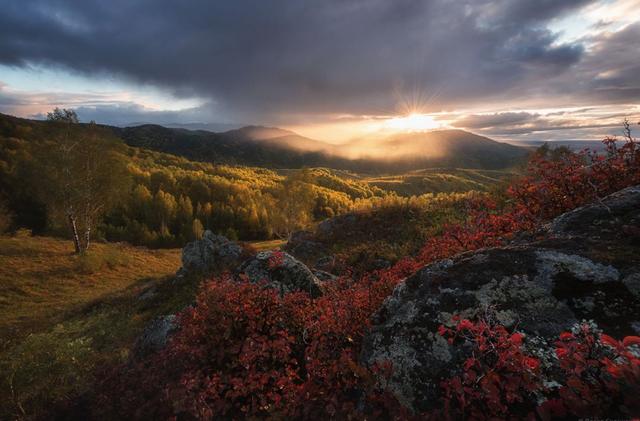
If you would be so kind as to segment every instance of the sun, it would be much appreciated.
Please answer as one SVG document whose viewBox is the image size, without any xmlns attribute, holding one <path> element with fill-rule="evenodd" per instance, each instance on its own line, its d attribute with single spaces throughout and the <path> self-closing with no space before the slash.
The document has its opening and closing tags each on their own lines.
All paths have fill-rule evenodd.
<svg viewBox="0 0 640 421">
<path fill-rule="evenodd" d="M 441 124 L 434 119 L 433 116 L 427 114 L 411 113 L 410 115 L 395 117 L 388 120 L 384 123 L 385 128 L 393 130 L 413 132 L 433 130 L 441 127 Z"/>
</svg>

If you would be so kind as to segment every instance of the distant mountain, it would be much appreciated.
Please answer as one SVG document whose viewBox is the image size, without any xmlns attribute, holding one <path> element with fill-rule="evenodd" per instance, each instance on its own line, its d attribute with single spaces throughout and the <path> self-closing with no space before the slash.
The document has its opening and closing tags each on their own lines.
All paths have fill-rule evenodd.
<svg viewBox="0 0 640 421">
<path fill-rule="evenodd" d="M 510 168 L 522 161 L 530 149 L 499 142 L 461 130 L 443 130 L 414 133 L 400 133 L 387 136 L 370 136 L 339 145 L 335 145 L 305 137 L 288 130 L 277 128 L 257 126 L 248 126 L 223 132 L 164 127 L 159 125 L 147 124 L 133 127 L 108 127 L 129 145 L 177 155 L 196 161 L 274 168 L 325 167 L 362 173 L 396 173 L 427 168 L 467 168 L 493 170 Z M 28 121 L 46 131 L 45 123 L 19 119 L 0 114 L 0 121 L 17 120 Z"/>
<path fill-rule="evenodd" d="M 563 147 L 568 148 L 573 151 L 579 151 L 585 149 L 589 149 L 593 151 L 600 152 L 604 151 L 606 147 L 602 140 L 555 140 L 551 141 L 537 140 L 523 140 L 525 141 L 513 142 L 513 144 L 519 144 L 525 146 L 537 148 L 546 144 L 552 149 Z"/>
<path fill-rule="evenodd" d="M 338 168 L 349 168 L 349 160 L 332 155 L 324 151 L 331 146 L 281 129 L 252 126 L 220 133 L 198 130 L 174 129 L 156 125 L 144 125 L 122 129 L 114 128 L 117 133 L 128 145 L 146 148 L 182 156 L 194 160 L 220 163 L 277 168 L 286 168 L 317 167 L 324 166 Z"/>
<path fill-rule="evenodd" d="M 231 130 L 239 128 L 244 126 L 242 124 L 220 123 L 162 123 L 162 126 L 170 128 L 179 128 L 191 130 L 203 130 L 215 132 L 219 132 Z M 127 124 L 123 125 L 117 125 L 120 127 L 130 127 L 153 124 L 158 124 L 153 122 L 143 121 L 138 122 L 131 122 Z"/>
<path fill-rule="evenodd" d="M 523 148 L 509 144 L 498 142 L 486 137 L 460 130 L 435 130 L 424 132 L 401 133 L 383 137 L 361 138 L 341 146 L 340 154 L 354 159 L 369 160 L 375 160 L 390 163 L 403 164 L 408 168 L 414 169 L 421 168 L 448 167 L 487 169 L 501 169 L 511 166 L 526 155 L 528 151 Z"/>
<path fill-rule="evenodd" d="M 445 167 L 453 168 L 502 169 L 514 166 L 528 153 L 528 149 L 494 141 L 488 138 L 460 130 L 444 130 L 415 133 L 404 133 L 383 137 L 371 137 L 359 139 L 340 145 L 334 145 L 305 137 L 284 129 L 257 126 L 249 126 L 220 133 L 169 128 L 153 125 L 123 128 L 120 134 L 129 145 L 143 147 L 184 156 L 194 160 L 276 168 L 325 167 L 372 173 L 405 171 L 424 168 Z"/>
</svg>

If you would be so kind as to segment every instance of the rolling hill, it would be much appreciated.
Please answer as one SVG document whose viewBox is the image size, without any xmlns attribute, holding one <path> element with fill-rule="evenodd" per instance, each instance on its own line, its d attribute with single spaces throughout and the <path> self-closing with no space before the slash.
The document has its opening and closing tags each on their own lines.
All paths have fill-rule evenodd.
<svg viewBox="0 0 640 421">
<path fill-rule="evenodd" d="M 147 124 L 125 128 L 104 125 L 128 145 L 176 155 L 195 161 L 223 164 L 262 167 L 276 169 L 293 169 L 305 167 L 323 167 L 368 174 L 399 173 L 428 168 L 462 168 L 498 170 L 511 168 L 521 162 L 530 149 L 500 142 L 460 130 L 442 130 L 412 133 L 400 133 L 387 136 L 370 136 L 338 145 L 308 138 L 291 131 L 278 128 L 252 126 L 221 132 L 164 127 L 159 125 Z M 46 128 L 41 121 L 23 119 L 0 114 L 0 133 L 3 126 L 11 127 L 21 124 L 46 135 Z"/>
<path fill-rule="evenodd" d="M 219 163 L 279 168 L 326 167 L 365 173 L 395 173 L 419 169 L 441 167 L 450 168 L 499 169 L 509 168 L 520 162 L 527 155 L 527 149 L 496 141 L 461 130 L 444 130 L 416 133 L 405 133 L 384 137 L 363 138 L 340 145 L 334 145 L 305 137 L 284 129 L 251 126 L 220 133 L 175 129 L 154 125 L 144 125 L 122 129 L 114 128 L 127 144 L 182 156 L 194 160 Z"/>
<path fill-rule="evenodd" d="M 501 169 L 509 167 L 520 160 L 527 153 L 526 149 L 509 144 L 495 141 L 489 138 L 461 130 L 433 130 L 435 131 L 401 133 L 378 137 L 364 137 L 341 146 L 340 155 L 361 160 L 370 160 L 385 163 L 396 163 L 404 166 L 406 170 L 441 167 L 452 168 Z"/>
</svg>

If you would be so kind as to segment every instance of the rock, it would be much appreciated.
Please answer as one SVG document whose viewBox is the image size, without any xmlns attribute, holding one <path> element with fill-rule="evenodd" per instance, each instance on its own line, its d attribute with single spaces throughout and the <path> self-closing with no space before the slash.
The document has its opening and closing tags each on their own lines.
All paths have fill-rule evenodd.
<svg viewBox="0 0 640 421">
<path fill-rule="evenodd" d="M 234 267 L 240 262 L 243 250 L 239 245 L 223 236 L 214 234 L 210 231 L 206 230 L 203 235 L 202 239 L 188 243 L 182 250 L 182 267 L 177 274 L 177 278 L 183 278 L 188 274 L 196 273 L 199 274 L 208 274 L 218 271 Z"/>
<path fill-rule="evenodd" d="M 138 300 L 141 301 L 148 301 L 154 299 L 157 294 L 157 289 L 154 287 L 150 287 L 144 291 L 138 296 Z"/>
<path fill-rule="evenodd" d="M 614 336 L 638 335 L 640 327 L 640 299 L 638 292 L 640 281 L 640 243 L 634 236 L 626 235 L 622 227 L 640 227 L 640 188 L 633 187 L 609 196 L 599 203 L 582 207 L 559 217 L 548 226 L 540 240 L 465 253 L 427 266 L 399 284 L 374 317 L 373 325 L 363 342 L 361 361 L 370 365 L 379 362 L 391 361 L 394 371 L 387 384 L 400 402 L 415 411 L 425 411 L 439 404 L 439 384 L 442 378 L 450 378 L 469 355 L 469 348 L 451 345 L 438 334 L 438 327 L 443 324 L 451 326 L 454 313 L 468 319 L 491 313 L 502 325 L 525 334 L 525 346 L 543 355 L 562 331 L 568 330 L 579 320 L 593 320 L 606 332 Z"/>
<path fill-rule="evenodd" d="M 372 263 L 372 269 L 377 270 L 386 269 L 392 266 L 391 262 L 385 259 L 381 258 L 376 258 Z"/>
<path fill-rule="evenodd" d="M 596 202 L 579 208 L 561 215 L 550 224 L 549 232 L 556 236 L 568 236 L 575 235 L 583 237 L 590 235 L 618 236 L 620 232 L 613 231 L 608 227 L 615 226 L 620 229 L 628 226 L 639 227 L 640 217 L 637 210 L 640 205 L 640 186 L 632 186 L 610 195 L 602 203 Z"/>
<path fill-rule="evenodd" d="M 162 349 L 166 346 L 169 336 L 177 330 L 178 326 L 177 320 L 175 315 L 172 314 L 159 317 L 151 321 L 144 329 L 142 334 L 137 340 L 134 346 L 134 355 L 137 357 L 142 357 L 158 351 Z"/>
<path fill-rule="evenodd" d="M 327 219 L 318 224 L 316 231 L 320 239 L 328 239 L 334 236 L 334 234 L 338 231 L 344 226 L 350 226 L 357 222 L 357 216 L 352 213 L 348 213 Z"/>
<path fill-rule="evenodd" d="M 285 252 L 267 251 L 263 251 L 246 261 L 238 268 L 238 277 L 245 277 L 251 282 L 255 283 L 264 281 L 268 287 L 277 289 L 282 295 L 286 293 L 297 291 L 308 291 L 313 298 L 322 295 L 321 282 L 310 270 L 309 268 L 289 254 Z"/>
<path fill-rule="evenodd" d="M 327 282 L 331 282 L 337 280 L 338 278 L 337 276 L 325 271 L 317 269 L 313 268 L 315 269 L 311 269 L 311 271 L 320 281 L 324 283 Z"/>
<path fill-rule="evenodd" d="M 296 231 L 292 233 L 288 241 L 288 244 L 293 244 L 293 245 L 307 241 L 313 240 L 314 236 L 312 232 L 310 231 L 303 230 L 299 231 Z"/>
<path fill-rule="evenodd" d="M 297 231 L 292 234 L 290 239 L 284 247 L 285 250 L 297 258 L 307 261 L 312 261 L 320 255 L 326 254 L 327 251 L 325 246 L 321 243 L 315 240 L 313 233 L 306 231 Z"/>
<path fill-rule="evenodd" d="M 335 265 L 336 261 L 335 256 L 324 256 L 316 260 L 314 267 L 316 269 L 324 271 L 330 271 Z"/>
</svg>

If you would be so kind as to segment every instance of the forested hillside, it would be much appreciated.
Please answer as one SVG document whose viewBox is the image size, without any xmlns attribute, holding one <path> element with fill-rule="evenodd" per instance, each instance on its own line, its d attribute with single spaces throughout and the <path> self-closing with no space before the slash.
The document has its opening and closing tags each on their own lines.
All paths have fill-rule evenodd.
<svg viewBox="0 0 640 421">
<path fill-rule="evenodd" d="M 446 169 L 416 172 L 403 176 L 368 177 L 349 172 L 323 168 L 301 169 L 272 169 L 201 162 L 140 147 L 126 146 L 115 134 L 112 127 L 76 123 L 71 126 L 0 116 L 0 173 L 0 198 L 4 203 L 4 215 L 13 215 L 10 226 L 30 228 L 39 233 L 48 232 L 67 236 L 67 221 L 64 215 L 54 213 L 55 204 L 48 193 L 54 186 L 46 187 L 64 163 L 64 154 L 56 154 L 60 146 L 74 138 L 79 145 L 101 144 L 93 153 L 112 159 L 111 167 L 104 170 L 117 187 L 117 192 L 109 197 L 95 222 L 96 230 L 92 235 L 112 241 L 127 241 L 133 244 L 155 247 L 176 247 L 200 236 L 205 228 L 234 239 L 257 240 L 285 238 L 292 232 L 320 220 L 354 210 L 374 207 L 377 201 L 372 199 L 391 195 L 416 196 L 432 192 L 443 193 L 486 190 L 512 174 L 507 172 Z M 162 142 L 162 131 L 176 131 L 154 126 L 144 126 L 136 129 L 142 131 L 148 128 L 154 142 Z M 228 152 L 242 158 L 244 152 L 231 144 Z M 187 149 L 193 146 L 186 138 L 180 138 L 180 145 Z M 256 136 L 252 131 L 244 131 L 242 136 Z M 189 136 L 197 132 L 177 131 Z M 269 133 L 279 139 L 281 132 Z M 65 131 L 70 127 L 74 130 L 70 135 Z"/>
</svg>

